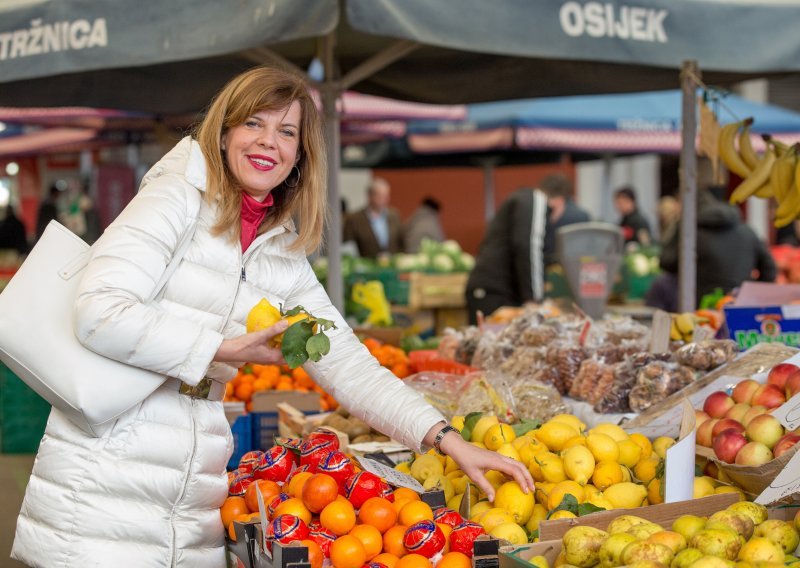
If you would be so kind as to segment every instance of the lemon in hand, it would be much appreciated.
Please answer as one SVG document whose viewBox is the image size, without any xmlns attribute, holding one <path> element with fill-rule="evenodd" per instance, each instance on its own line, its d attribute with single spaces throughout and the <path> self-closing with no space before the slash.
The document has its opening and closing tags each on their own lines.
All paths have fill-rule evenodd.
<svg viewBox="0 0 800 568">
<path fill-rule="evenodd" d="M 246 328 L 248 333 L 261 330 L 270 327 L 276 323 L 281 319 L 280 311 L 266 299 L 262 298 L 249 312 L 246 321 Z"/>
</svg>

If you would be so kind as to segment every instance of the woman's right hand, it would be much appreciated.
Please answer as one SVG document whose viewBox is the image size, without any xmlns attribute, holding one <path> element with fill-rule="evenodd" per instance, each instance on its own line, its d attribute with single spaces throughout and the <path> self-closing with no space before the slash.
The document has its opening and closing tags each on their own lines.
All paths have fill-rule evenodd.
<svg viewBox="0 0 800 568">
<path fill-rule="evenodd" d="M 289 322 L 284 319 L 265 329 L 249 333 L 230 339 L 224 339 L 214 357 L 214 361 L 225 362 L 245 362 L 259 364 L 271 364 L 284 365 L 285 361 L 280 348 L 269 347 L 268 343 L 271 338 L 282 333 L 287 329 Z"/>
</svg>

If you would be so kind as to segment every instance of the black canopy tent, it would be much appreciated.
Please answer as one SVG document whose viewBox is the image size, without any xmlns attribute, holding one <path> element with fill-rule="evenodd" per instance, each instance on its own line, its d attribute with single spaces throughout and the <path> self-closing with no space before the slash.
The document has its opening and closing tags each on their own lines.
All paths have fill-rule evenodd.
<svg viewBox="0 0 800 568">
<path fill-rule="evenodd" d="M 54 106 L 77 105 L 168 113 L 198 112 L 230 77 L 254 64 L 275 63 L 304 72 L 316 57 L 324 72 L 314 81 L 322 94 L 329 148 L 331 221 L 327 230 L 330 257 L 329 292 L 336 306 L 343 306 L 339 249 L 341 230 L 338 202 L 339 126 L 334 102 L 345 88 L 394 98 L 439 103 L 473 102 L 539 96 L 646 90 L 675 87 L 683 61 L 698 60 L 707 83 L 725 84 L 753 77 L 800 70 L 800 41 L 795 24 L 800 0 L 685 1 L 639 0 L 636 5 L 608 2 L 505 0 L 497 3 L 474 0 L 241 0 L 234 2 L 187 0 L 127 2 L 120 0 L 21 0 L 0 6 L 0 106 Z M 686 205 L 694 201 L 694 87 L 699 71 L 687 63 L 684 72 L 684 109 L 683 198 Z M 694 296 L 694 219 L 685 214 L 681 294 L 687 301 Z"/>
</svg>

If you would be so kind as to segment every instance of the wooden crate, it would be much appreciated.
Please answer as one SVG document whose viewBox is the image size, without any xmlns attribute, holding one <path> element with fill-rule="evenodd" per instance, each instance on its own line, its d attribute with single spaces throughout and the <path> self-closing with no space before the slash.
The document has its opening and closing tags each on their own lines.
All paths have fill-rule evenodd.
<svg viewBox="0 0 800 568">
<path fill-rule="evenodd" d="M 466 305 L 465 295 L 468 276 L 468 273 L 440 274 L 428 274 L 416 272 L 410 274 L 409 307 L 413 309 L 460 308 Z"/>
</svg>

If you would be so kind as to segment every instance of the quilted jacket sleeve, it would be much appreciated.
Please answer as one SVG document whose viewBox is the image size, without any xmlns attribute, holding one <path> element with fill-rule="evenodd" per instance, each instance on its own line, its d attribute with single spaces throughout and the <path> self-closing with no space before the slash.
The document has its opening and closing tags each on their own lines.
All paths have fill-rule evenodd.
<svg viewBox="0 0 800 568">
<path fill-rule="evenodd" d="M 314 315 L 335 321 L 337 329 L 326 332 L 331 340 L 331 351 L 316 363 L 307 363 L 304 367 L 320 386 L 332 395 L 351 413 L 383 433 L 417 451 L 424 451 L 422 440 L 426 433 L 438 422 L 445 420 L 441 414 L 424 400 L 421 394 L 407 386 L 379 363 L 360 342 L 331 303 L 324 289 L 317 280 L 309 263 L 304 259 L 299 264 L 299 275 L 293 296 L 287 299 L 287 306 L 301 305 Z"/>
<path fill-rule="evenodd" d="M 195 386 L 203 377 L 223 339 L 222 335 L 195 322 L 176 317 L 159 308 L 157 303 L 145 304 L 164 272 L 183 235 L 195 223 L 199 206 L 200 193 L 177 176 L 165 175 L 147 183 L 94 245 L 92 257 L 80 284 L 75 309 L 75 330 L 77 338 L 88 348 L 112 359 L 177 378 Z"/>
</svg>

